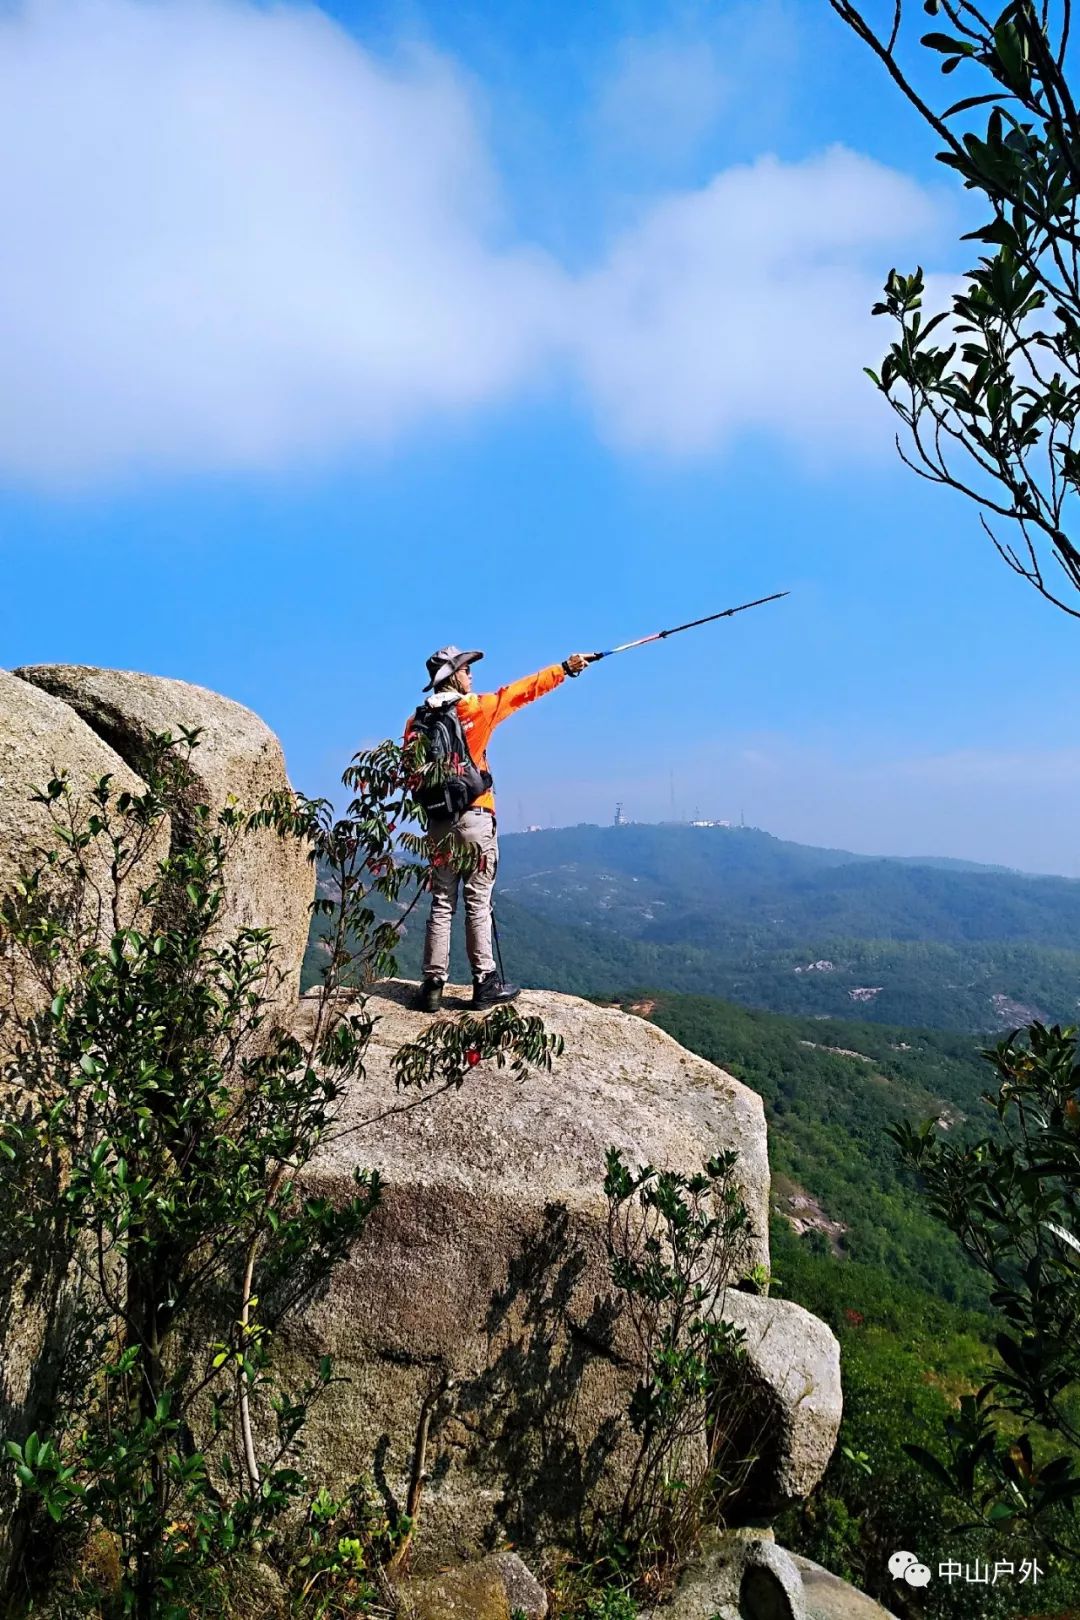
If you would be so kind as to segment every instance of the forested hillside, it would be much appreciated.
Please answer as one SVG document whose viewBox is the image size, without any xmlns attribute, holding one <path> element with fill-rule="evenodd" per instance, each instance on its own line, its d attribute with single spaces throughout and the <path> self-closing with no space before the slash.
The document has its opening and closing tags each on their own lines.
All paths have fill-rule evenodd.
<svg viewBox="0 0 1080 1620">
<path fill-rule="evenodd" d="M 845 1414 L 839 1443 L 821 1486 L 777 1525 L 781 1539 L 850 1578 L 895 1608 L 897 1591 L 887 1574 L 887 1557 L 898 1547 L 916 1547 L 931 1567 L 958 1554 L 967 1560 L 1001 1557 L 1001 1543 L 982 1533 L 956 1536 L 961 1509 L 903 1449 L 911 1441 L 940 1454 L 944 1427 L 960 1396 L 978 1388 L 995 1356 L 996 1319 L 980 1275 L 969 1265 L 952 1236 L 927 1214 L 923 1198 L 885 1132 L 900 1117 L 935 1118 L 952 1133 L 993 1133 L 993 1112 L 982 1099 L 991 1073 L 972 1038 L 854 1023 L 792 1019 L 695 997 L 659 994 L 621 1000 L 699 1054 L 722 1065 L 759 1091 L 765 1100 L 773 1175 L 772 1288 L 827 1320 L 841 1341 Z M 968 1591 L 935 1583 L 914 1612 L 927 1620 L 1010 1620 L 1018 1613 L 1008 1589 L 983 1594 L 976 1609 Z M 1049 1570 L 1028 1612 L 1074 1615 L 1075 1583 L 1068 1565 Z"/>
<path fill-rule="evenodd" d="M 952 1238 L 927 1213 L 912 1178 L 902 1167 L 885 1129 L 900 1118 L 938 1118 L 947 1129 L 963 1132 L 974 1117 L 985 1130 L 989 1111 L 979 1100 L 986 1085 L 986 1066 L 971 1038 L 854 1023 L 802 1020 L 749 1010 L 707 998 L 655 993 L 644 998 L 622 997 L 620 1003 L 657 1023 L 683 1045 L 740 1078 L 763 1096 L 768 1114 L 775 1212 L 804 1234 L 810 1252 L 881 1267 L 893 1277 L 963 1306 L 978 1306 L 985 1298 L 984 1290 Z"/>
<path fill-rule="evenodd" d="M 1014 1027 L 1035 1018 L 1071 1022 L 1080 1005 L 1080 883 L 942 862 L 875 860 L 787 843 L 753 829 L 631 825 L 616 827 L 579 826 L 503 838 L 497 904 L 507 973 L 520 983 L 588 995 L 615 994 L 637 986 L 718 997 L 748 1006 L 809 1017 L 851 1018 L 911 1027 L 989 1031 Z M 419 974 L 424 907 L 419 906 L 406 922 L 400 958 L 404 972 Z M 469 977 L 459 939 L 451 970 L 457 979 Z M 318 952 L 307 963 L 307 983 L 317 974 Z"/>
<path fill-rule="evenodd" d="M 595 922 L 602 916 L 638 937 L 691 939 L 710 945 L 749 937 L 787 948 L 814 936 L 936 941 L 941 943 L 1016 942 L 1072 948 L 1080 938 L 1080 882 L 942 862 L 872 858 L 785 842 L 757 829 L 665 824 L 611 827 L 579 826 L 506 836 L 502 840 L 500 887 L 535 910 L 565 916 L 564 903 L 570 898 Z"/>
<path fill-rule="evenodd" d="M 947 862 L 874 859 L 787 843 L 750 828 L 631 825 L 603 828 L 584 825 L 504 838 L 499 889 L 509 966 L 525 982 L 599 994 L 637 984 L 713 995 L 776 1011 L 937 1028 L 1003 1029 L 1036 1017 L 1068 1021 L 1076 1016 L 1080 983 L 1080 883 Z"/>
</svg>

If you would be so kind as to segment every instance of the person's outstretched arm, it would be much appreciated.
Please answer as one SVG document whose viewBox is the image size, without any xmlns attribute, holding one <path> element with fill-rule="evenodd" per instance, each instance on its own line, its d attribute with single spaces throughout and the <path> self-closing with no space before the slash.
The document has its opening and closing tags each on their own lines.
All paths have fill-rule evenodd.
<svg viewBox="0 0 1080 1620">
<path fill-rule="evenodd" d="M 489 725 L 493 728 L 510 715 L 561 685 L 567 676 L 578 676 L 596 655 L 575 653 L 561 663 L 550 666 L 498 689 L 494 693 L 476 694 Z"/>
</svg>

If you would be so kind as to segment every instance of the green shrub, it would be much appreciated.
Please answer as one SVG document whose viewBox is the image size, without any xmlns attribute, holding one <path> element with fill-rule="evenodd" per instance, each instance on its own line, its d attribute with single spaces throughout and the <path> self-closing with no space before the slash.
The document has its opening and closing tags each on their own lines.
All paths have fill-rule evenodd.
<svg viewBox="0 0 1080 1620">
<path fill-rule="evenodd" d="M 607 1525 L 607 1552 L 614 1565 L 663 1587 L 696 1545 L 706 1515 L 715 1520 L 727 1496 L 740 1484 L 750 1463 L 731 1447 L 736 1432 L 742 1331 L 723 1319 L 716 1305 L 727 1282 L 743 1273 L 752 1226 L 734 1173 L 738 1155 L 728 1151 L 709 1160 L 702 1171 L 691 1176 L 646 1166 L 631 1171 L 616 1148 L 608 1149 L 605 1190 L 608 1200 L 607 1246 L 612 1277 L 641 1350 L 645 1370 L 630 1399 L 629 1420 L 639 1445 L 615 1528 Z"/>
<path fill-rule="evenodd" d="M 372 1026 L 362 986 L 393 965 L 394 926 L 375 921 L 372 898 L 394 901 L 425 878 L 419 839 L 394 836 L 411 811 L 409 762 L 391 744 L 356 759 L 345 779 L 356 795 L 340 820 L 327 805 L 281 796 L 261 807 L 183 807 L 188 834 L 145 880 L 132 918 L 122 924 L 121 893 L 188 781 L 195 734 L 160 739 L 145 766 L 146 794 L 118 793 L 106 777 L 82 806 L 59 776 L 37 795 L 55 819 L 56 846 L 0 900 L 0 948 L 16 982 L 48 987 L 44 1009 L 31 1013 L 8 997 L 0 1117 L 0 1286 L 13 1313 L 31 1289 L 44 1308 L 46 1341 L 26 1408 L 12 1423 L 6 1464 L 17 1486 L 15 1588 L 33 1608 L 36 1590 L 66 1586 L 66 1608 L 160 1620 L 221 1611 L 231 1571 L 256 1554 L 297 1582 L 303 1614 L 358 1613 L 370 1598 L 369 1574 L 387 1536 L 357 1489 L 334 1501 L 304 1473 L 303 1432 L 313 1404 L 335 1399 L 335 1371 L 325 1356 L 298 1386 L 281 1383 L 270 1356 L 275 1334 L 357 1241 L 380 1196 L 379 1177 L 356 1166 L 353 1194 L 339 1202 L 302 1191 L 301 1173 L 333 1131 L 345 1089 L 360 1083 Z M 275 945 L 266 929 L 247 928 L 222 941 L 225 869 L 233 844 L 255 824 L 304 841 L 334 877 L 334 899 L 317 901 L 328 941 L 322 987 L 303 1039 L 274 1019 Z M 506 1007 L 488 1019 L 441 1023 L 394 1058 L 398 1084 L 415 1090 L 460 1085 L 477 1059 L 546 1064 L 559 1043 Z M 113 886 L 92 907 L 74 903 L 103 867 Z M 107 1551 L 108 1578 L 85 1553 L 94 1541 Z"/>
</svg>

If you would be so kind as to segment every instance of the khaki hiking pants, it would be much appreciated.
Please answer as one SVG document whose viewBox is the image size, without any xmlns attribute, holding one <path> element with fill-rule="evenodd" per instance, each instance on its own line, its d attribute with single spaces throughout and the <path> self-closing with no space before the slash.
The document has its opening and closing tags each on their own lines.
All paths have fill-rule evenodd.
<svg viewBox="0 0 1080 1620">
<path fill-rule="evenodd" d="M 423 971 L 425 976 L 446 980 L 449 970 L 452 923 L 457 904 L 459 884 L 464 888 L 467 951 L 474 979 L 480 979 L 496 967 L 492 947 L 492 901 L 498 858 L 497 830 L 494 816 L 483 810 L 472 808 L 463 813 L 456 823 L 432 820 L 429 824 L 429 838 L 433 856 L 454 831 L 465 844 L 476 847 L 481 853 L 475 870 L 464 877 L 449 864 L 433 865 L 431 909 L 426 933 Z"/>
</svg>

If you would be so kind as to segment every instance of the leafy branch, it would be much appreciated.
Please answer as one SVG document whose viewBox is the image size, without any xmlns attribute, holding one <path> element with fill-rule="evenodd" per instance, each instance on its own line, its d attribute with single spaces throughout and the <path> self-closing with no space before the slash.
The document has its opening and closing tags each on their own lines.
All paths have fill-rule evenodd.
<svg viewBox="0 0 1080 1620">
<path fill-rule="evenodd" d="M 953 1231 L 968 1256 L 992 1281 L 991 1303 L 1006 1324 L 994 1343 L 1000 1359 L 977 1394 L 966 1396 L 948 1426 L 949 1460 L 944 1463 L 920 1447 L 907 1449 L 974 1512 L 976 1522 L 1001 1529 L 1028 1523 L 1057 1552 L 1067 1552 L 1059 1527 L 1080 1496 L 1075 1450 L 1080 1443 L 1075 1400 L 1080 1387 L 1080 1347 L 1075 1330 L 1080 1310 L 1080 1074 L 1076 1032 L 1034 1024 L 1023 1039 L 1012 1036 L 985 1054 L 999 1074 L 998 1090 L 985 1096 L 1002 1126 L 1002 1135 L 967 1143 L 943 1141 L 934 1125 L 903 1122 L 889 1129 L 905 1160 L 920 1174 L 931 1211 Z M 1016 1420 L 1028 1427 L 1016 1436 Z"/>
<path fill-rule="evenodd" d="M 278 1559 L 284 1573 L 301 1566 L 292 1529 L 296 1504 L 308 1501 L 306 1594 L 319 1610 L 370 1590 L 370 1535 L 355 1492 L 342 1500 L 314 1492 L 301 1465 L 307 1416 L 339 1383 L 326 1357 L 297 1389 L 283 1384 L 272 1359 L 275 1335 L 357 1242 L 382 1195 L 379 1174 L 355 1166 L 351 1192 L 330 1199 L 308 1190 L 303 1174 L 321 1150 L 345 1133 L 337 1124 L 344 1095 L 362 1084 L 373 1023 L 364 996 L 373 979 L 392 971 L 400 924 L 378 914 L 428 883 L 423 837 L 399 830 L 415 816 L 416 761 L 390 743 L 356 757 L 344 778 L 354 795 L 341 817 L 327 803 L 279 793 L 255 808 L 191 806 L 189 758 L 198 734 L 158 738 L 144 763 L 147 793 L 118 792 L 106 777 L 81 804 L 61 772 L 36 797 L 51 813 L 55 839 L 0 901 L 0 957 L 7 967 L 0 1125 L 0 1284 L 12 1309 L 32 1286 L 45 1298 L 46 1365 L 63 1368 L 57 1379 L 38 1378 L 7 1445 L 24 1571 L 45 1565 L 57 1580 L 91 1533 L 104 1532 L 115 1546 L 123 1611 L 143 1620 L 172 1620 L 196 1611 L 204 1586 L 245 1549 Z M 236 845 L 253 827 L 303 841 L 324 878 L 316 907 L 330 944 L 320 986 L 295 1028 L 278 1020 L 276 945 L 268 929 L 244 928 L 223 941 L 227 864 Z M 561 1049 L 539 1022 L 500 1008 L 491 1018 L 436 1025 L 395 1056 L 395 1081 L 421 1103 L 438 1089 L 460 1087 L 475 1064 L 488 1058 L 520 1076 Z M 53 1308 L 67 1291 L 77 1303 L 70 1313 Z M 325 1539 L 330 1522 L 341 1528 L 333 1547 Z"/>
<path fill-rule="evenodd" d="M 936 156 L 988 205 L 988 218 L 964 237 L 988 250 L 966 274 L 966 287 L 928 319 L 924 317 L 925 278 L 921 268 L 905 275 L 893 268 L 874 312 L 893 321 L 898 334 L 872 379 L 908 431 L 896 441 L 902 459 L 922 478 L 957 491 L 975 504 L 983 527 L 1007 565 L 1064 612 L 1080 618 L 1071 591 L 1080 590 L 1080 552 L 1072 536 L 1074 501 L 1080 487 L 1080 449 L 1076 440 L 1080 393 L 1080 119 L 1066 69 L 1072 7 L 1011 0 L 994 19 L 968 0 L 926 0 L 920 10 L 944 18 L 951 32 L 931 31 L 920 37 L 923 49 L 941 61 L 941 72 L 979 75 L 975 91 L 938 108 L 918 90 L 904 63 L 911 4 L 893 0 L 887 28 L 876 28 L 853 0 L 829 0 L 833 10 L 873 52 L 942 145 Z"/>
</svg>

